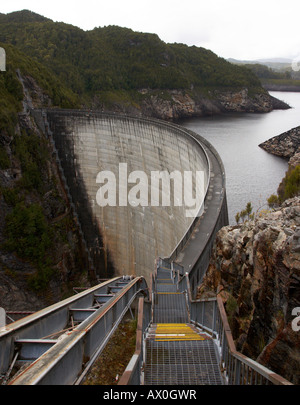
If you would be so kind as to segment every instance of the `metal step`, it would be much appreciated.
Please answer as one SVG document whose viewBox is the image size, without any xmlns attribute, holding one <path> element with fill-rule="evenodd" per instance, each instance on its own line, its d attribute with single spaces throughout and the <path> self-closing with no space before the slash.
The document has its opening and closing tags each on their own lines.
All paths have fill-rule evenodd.
<svg viewBox="0 0 300 405">
<path fill-rule="evenodd" d="M 185 323 L 189 322 L 189 318 L 188 314 L 185 294 L 175 292 L 171 293 L 167 293 L 159 292 L 154 295 L 153 318 L 153 323 Z"/>
<path fill-rule="evenodd" d="M 148 331 L 145 343 L 145 352 L 144 385 L 221 385 L 223 382 L 219 366 L 218 353 L 214 341 L 204 333 L 200 333 L 198 329 L 193 325 L 189 324 L 189 316 L 186 293 L 177 292 L 177 285 L 173 282 L 171 270 L 164 268 L 158 268 L 155 283 L 155 289 L 153 297 L 153 321 Z"/>
<path fill-rule="evenodd" d="M 212 339 L 200 340 L 170 341 L 157 341 L 153 339 L 146 339 L 146 358 L 144 372 L 144 385 L 222 385 L 223 383 L 214 341 Z"/>
</svg>

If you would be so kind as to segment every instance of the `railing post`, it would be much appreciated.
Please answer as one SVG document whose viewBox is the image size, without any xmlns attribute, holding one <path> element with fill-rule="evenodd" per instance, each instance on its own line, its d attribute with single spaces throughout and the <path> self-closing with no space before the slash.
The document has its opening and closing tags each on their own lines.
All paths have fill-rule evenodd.
<svg viewBox="0 0 300 405">
<path fill-rule="evenodd" d="M 212 323 L 212 331 L 215 332 L 216 330 L 216 312 L 217 308 L 216 303 L 218 302 L 214 301 L 213 304 L 213 308 Z"/>
<path fill-rule="evenodd" d="M 205 301 L 203 301 L 202 304 L 201 319 L 201 324 L 204 325 L 204 320 L 205 306 Z"/>
<path fill-rule="evenodd" d="M 234 361 L 234 385 L 240 385 L 240 365 L 241 365 L 239 360 L 235 358 Z"/>
</svg>

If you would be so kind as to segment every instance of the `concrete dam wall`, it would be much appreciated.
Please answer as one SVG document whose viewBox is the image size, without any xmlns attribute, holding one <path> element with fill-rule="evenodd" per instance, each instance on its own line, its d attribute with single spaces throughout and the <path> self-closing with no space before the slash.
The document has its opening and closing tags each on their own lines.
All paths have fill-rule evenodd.
<svg viewBox="0 0 300 405">
<path fill-rule="evenodd" d="M 153 271 L 156 257 L 168 257 L 179 253 L 179 249 L 201 222 L 207 208 L 205 202 L 214 176 L 208 152 L 210 145 L 200 137 L 177 125 L 153 119 L 136 118 L 114 114 L 93 113 L 85 111 L 55 110 L 48 110 L 43 112 L 43 123 L 45 131 L 53 141 L 82 230 L 95 271 L 101 277 L 109 277 L 115 274 L 143 275 L 148 282 Z M 170 174 L 181 175 L 181 196 L 175 182 L 170 180 Z M 163 186 L 163 180 L 157 180 L 156 174 L 168 176 L 170 189 Z M 223 199 L 218 198 L 218 210 L 223 204 Z M 187 193 L 190 198 L 190 205 L 185 204 Z M 142 190 L 147 181 L 147 194 Z M 197 195 L 197 200 L 191 213 L 190 209 L 195 201 Z M 106 201 L 101 207 L 100 197 Z M 111 183 L 109 175 L 116 181 Z M 188 172 L 192 177 L 185 177 Z M 224 188 L 223 182 L 220 187 Z M 191 262 L 195 259 L 190 257 Z"/>
</svg>

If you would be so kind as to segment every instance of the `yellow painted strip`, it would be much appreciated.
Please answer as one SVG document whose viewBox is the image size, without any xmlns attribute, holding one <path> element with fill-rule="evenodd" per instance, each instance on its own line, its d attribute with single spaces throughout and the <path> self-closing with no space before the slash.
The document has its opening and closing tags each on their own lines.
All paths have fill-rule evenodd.
<svg viewBox="0 0 300 405">
<path fill-rule="evenodd" d="M 155 341 L 186 341 L 201 341 L 205 340 L 205 338 L 198 336 L 200 337 L 196 337 L 188 338 L 190 337 L 176 338 L 155 338 Z"/>
<path fill-rule="evenodd" d="M 189 325 L 185 324 L 157 324 L 155 334 L 155 341 L 173 341 L 196 340 L 204 340 L 205 338 L 192 329 Z"/>
<path fill-rule="evenodd" d="M 183 293 L 173 292 L 156 292 L 156 294 L 175 294 L 179 295 Z"/>
</svg>

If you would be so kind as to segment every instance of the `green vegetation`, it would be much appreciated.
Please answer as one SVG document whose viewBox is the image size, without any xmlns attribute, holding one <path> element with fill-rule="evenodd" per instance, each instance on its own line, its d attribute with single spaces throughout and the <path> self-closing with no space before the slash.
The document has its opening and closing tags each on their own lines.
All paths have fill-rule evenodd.
<svg viewBox="0 0 300 405">
<path fill-rule="evenodd" d="M 299 195 L 300 189 L 300 164 L 293 169 L 288 171 L 284 179 L 283 180 L 283 191 L 280 191 L 280 193 L 279 197 L 281 200 L 285 200 L 296 196 Z"/>
<path fill-rule="evenodd" d="M 238 310 L 238 303 L 237 301 L 230 293 L 226 302 L 226 306 L 225 307 L 228 320 L 231 329 L 234 329 L 233 325 L 236 314 L 237 316 Z"/>
<path fill-rule="evenodd" d="M 49 69 L 28 54 L 25 48 L 23 52 L 11 44 L 0 42 L 0 47 L 4 48 L 6 52 L 6 70 L 5 74 L 0 74 L 0 130 L 7 127 L 7 123 L 11 129 L 11 124 L 15 125 L 15 119 L 12 123 L 12 115 L 21 110 L 22 108 L 21 102 L 23 98 L 23 91 L 22 86 L 16 75 L 16 70 L 19 69 L 23 77 L 30 76 L 34 81 L 52 101 L 53 105 L 64 108 L 74 108 L 79 107 L 79 97 L 69 88 Z M 31 95 L 34 103 L 37 95 L 34 90 Z"/>
<path fill-rule="evenodd" d="M 294 197 L 300 195 L 300 165 L 298 165 L 294 168 L 290 168 L 287 172 L 280 185 L 278 189 L 277 195 L 273 194 L 268 199 L 268 205 L 273 208 L 279 205 L 286 200 Z"/>
<path fill-rule="evenodd" d="M 111 26 L 85 31 L 71 25 L 51 21 L 28 11 L 23 11 L 0 16 L 0 40 L 6 50 L 6 44 L 12 44 L 45 69 L 55 75 L 59 80 L 65 87 L 63 92 L 57 85 L 53 87 L 42 86 L 48 89 L 49 95 L 57 105 L 63 105 L 62 97 L 75 102 L 74 94 L 80 97 L 81 101 L 87 104 L 95 97 L 99 97 L 105 92 L 115 92 L 126 91 L 131 96 L 130 92 L 145 88 L 152 89 L 183 89 L 189 92 L 205 91 L 217 89 L 240 89 L 246 86 L 250 92 L 264 92 L 259 79 L 246 67 L 234 65 L 219 57 L 212 52 L 203 48 L 181 44 L 165 44 L 156 34 L 138 33 L 126 28 Z"/>
<path fill-rule="evenodd" d="M 32 204 L 27 207 L 23 201 L 16 205 L 12 211 L 5 217 L 6 223 L 5 234 L 6 238 L 4 246 L 7 250 L 14 252 L 21 257 L 28 260 L 37 267 L 37 272 L 30 280 L 31 287 L 37 290 L 46 287 L 52 274 L 50 254 L 46 254 L 51 246 L 51 233 L 40 204 Z"/>
<path fill-rule="evenodd" d="M 15 181 L 15 187 L 0 187 L 0 196 L 2 195 L 6 204 L 10 209 L 9 213 L 5 216 L 5 227 L 4 231 L 5 241 L 2 246 L 3 250 L 13 252 L 19 257 L 31 263 L 36 269 L 36 273 L 30 276 L 29 284 L 33 289 L 37 290 L 46 288 L 53 273 L 51 257 L 51 249 L 55 236 L 52 228 L 48 223 L 42 207 L 42 199 L 44 194 L 47 190 L 48 184 L 46 172 L 49 155 L 47 147 L 46 140 L 31 132 L 28 134 L 23 130 L 20 136 L 16 134 L 11 144 L 11 147 L 14 158 L 19 160 L 21 166 L 22 174 L 20 179 Z M 31 202 L 32 199 L 37 202 Z"/>
<path fill-rule="evenodd" d="M 291 77 L 291 72 L 287 71 L 281 71 L 283 72 L 273 70 L 273 69 L 261 64 L 245 64 L 244 66 L 246 67 L 256 74 L 256 76 L 262 79 L 290 79 Z"/>
<path fill-rule="evenodd" d="M 14 69 L 9 62 L 7 65 L 7 70 L 4 74 L 0 74 L 0 132 L 4 132 L 6 135 L 10 136 L 14 133 L 14 129 L 17 122 L 17 113 L 21 108 L 21 102 L 23 98 L 23 94 L 22 87 L 20 83 L 17 79 Z M 0 142 L 0 168 L 6 168 L 8 163 L 6 155 L 3 146 L 2 148 Z"/>
<path fill-rule="evenodd" d="M 279 205 L 279 199 L 277 195 L 273 194 L 267 199 L 268 205 L 270 208 L 274 208 Z"/>
<path fill-rule="evenodd" d="M 46 249 L 50 246 L 50 240 L 48 234 L 48 227 L 40 205 L 36 204 L 32 204 L 27 207 L 25 206 L 24 201 L 16 205 L 10 214 L 6 215 L 6 231 L 7 239 L 5 244 L 10 250 L 15 252 L 40 264 L 44 257 Z"/>
<path fill-rule="evenodd" d="M 56 187 L 48 173 L 51 159 L 47 140 L 29 128 L 20 126 L 18 115 L 22 111 L 23 89 L 16 72 L 18 68 L 24 78 L 30 80 L 33 102 L 37 102 L 39 107 L 43 106 L 42 100 L 35 100 L 38 95 L 37 86 L 59 107 L 73 108 L 79 106 L 77 96 L 56 78 L 54 73 L 12 45 L 0 43 L 0 46 L 5 48 L 7 59 L 6 72 L 0 72 L 0 170 L 6 170 L 13 166 L 20 170 L 20 175 L 14 180 L 13 185 L 5 186 L 0 183 L 0 197 L 4 201 L 5 213 L 0 215 L 5 216 L 5 226 L 1 235 L 5 241 L 1 244 L 1 250 L 11 252 L 31 265 L 36 271 L 29 276 L 25 273 L 23 279 L 27 279 L 30 287 L 35 290 L 45 290 L 55 273 L 52 261 L 54 244 L 62 238 L 66 239 L 67 227 L 58 230 L 59 222 L 52 226 L 43 209 L 43 201 L 45 194 L 50 190 L 54 197 Z M 0 14 L 0 20 L 4 16 Z M 49 101 L 45 100 L 46 106 Z"/>
<path fill-rule="evenodd" d="M 289 69 L 279 70 L 275 70 L 267 66 L 259 64 L 246 64 L 242 66 L 244 66 L 253 72 L 261 81 L 265 85 L 289 86 L 298 87 L 300 88 L 300 76 L 298 72 L 293 72 L 291 66 Z"/>
<path fill-rule="evenodd" d="M 251 202 L 248 202 L 245 209 L 240 212 L 238 212 L 235 216 L 236 223 L 238 224 L 241 219 L 244 223 L 246 216 L 248 220 L 250 220 L 254 219 L 254 213 L 252 213 L 253 208 Z"/>
<path fill-rule="evenodd" d="M 32 133 L 29 136 L 24 130 L 21 136 L 15 136 L 14 142 L 15 150 L 15 154 L 21 163 L 22 177 L 19 183 L 24 189 L 31 190 L 35 190 L 42 194 L 44 184 L 42 172 L 46 170 L 47 159 L 49 158 L 49 152 L 47 148 L 46 140 Z"/>
</svg>

